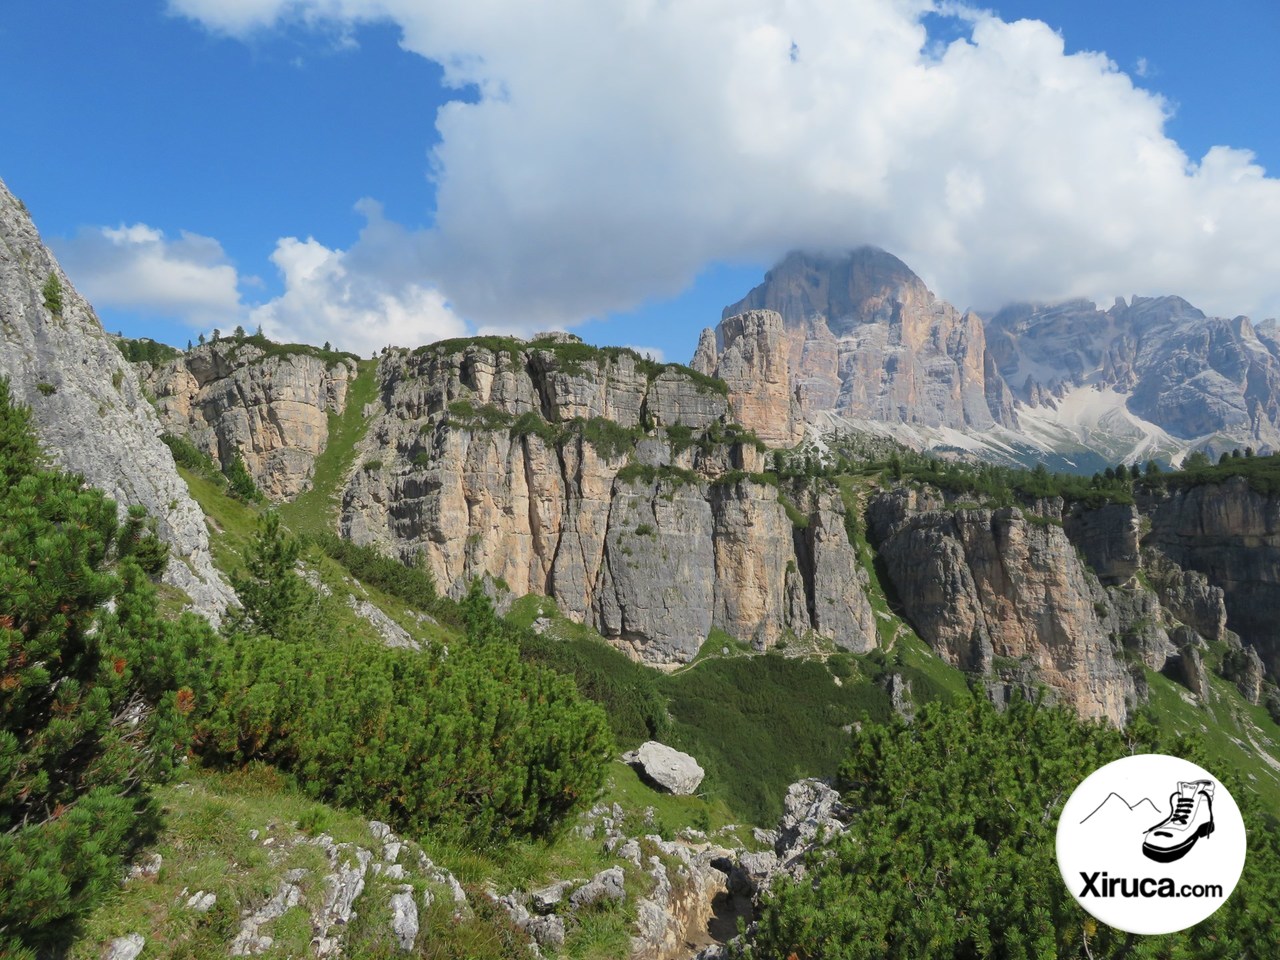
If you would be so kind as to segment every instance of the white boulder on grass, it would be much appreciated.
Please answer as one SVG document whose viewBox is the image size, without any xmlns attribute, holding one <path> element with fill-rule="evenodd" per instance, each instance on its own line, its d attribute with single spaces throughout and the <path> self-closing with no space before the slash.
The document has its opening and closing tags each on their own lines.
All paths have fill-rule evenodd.
<svg viewBox="0 0 1280 960">
<path fill-rule="evenodd" d="M 656 741 L 648 741 L 636 750 L 623 754 L 623 761 L 635 767 L 645 778 L 668 792 L 677 795 L 693 795 L 705 776 L 705 772 L 693 757 Z"/>
</svg>

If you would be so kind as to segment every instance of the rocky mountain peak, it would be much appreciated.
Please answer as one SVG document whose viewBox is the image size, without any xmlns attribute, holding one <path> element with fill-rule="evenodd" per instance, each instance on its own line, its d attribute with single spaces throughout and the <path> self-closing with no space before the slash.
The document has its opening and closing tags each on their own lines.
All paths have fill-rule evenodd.
<svg viewBox="0 0 1280 960">
<path fill-rule="evenodd" d="M 765 275 L 764 281 L 738 302 L 723 309 L 722 320 L 752 310 L 772 310 L 781 315 L 788 328 L 803 328 L 808 322 L 820 319 L 837 337 L 862 324 L 891 319 L 893 303 L 904 301 L 924 302 L 933 298 L 922 281 L 898 258 L 876 247 L 864 246 L 840 255 L 793 251 Z"/>
<path fill-rule="evenodd" d="M 752 384 L 736 385 L 739 363 L 724 347 L 739 338 L 740 316 L 777 315 L 781 322 L 780 336 L 768 338 L 763 359 L 756 360 L 755 368 L 776 374 L 784 369 L 790 386 L 769 405 L 773 425 L 754 422 L 748 412 L 741 420 L 764 436 L 792 417 L 805 421 L 827 412 L 853 420 L 942 428 L 983 430 L 1016 422 L 1011 397 L 988 354 L 982 320 L 936 298 L 901 260 L 875 247 L 863 247 L 838 256 L 796 252 L 787 256 L 742 300 L 727 307 L 716 333 L 720 365 L 712 366 L 709 338 L 704 337 L 696 363 L 730 383 L 730 401 L 734 411 L 750 409 Z M 785 349 L 786 359 L 769 354 Z"/>
</svg>

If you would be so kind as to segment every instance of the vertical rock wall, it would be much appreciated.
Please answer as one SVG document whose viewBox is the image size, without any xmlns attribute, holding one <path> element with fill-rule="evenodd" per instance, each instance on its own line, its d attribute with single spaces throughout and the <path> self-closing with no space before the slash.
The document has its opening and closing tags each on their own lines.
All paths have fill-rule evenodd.
<svg viewBox="0 0 1280 960">
<path fill-rule="evenodd" d="M 158 532 L 173 550 L 164 580 L 185 591 L 197 610 L 216 619 L 234 597 L 226 583 L 213 568 L 203 515 L 177 472 L 170 450 L 159 440 L 160 426 L 154 411 L 143 395 L 135 372 L 103 329 L 89 304 L 78 293 L 42 242 L 24 206 L 0 183 L 0 375 L 9 378 L 15 399 L 31 407 L 42 445 L 60 466 L 80 474 L 125 507 L 141 504 L 157 522 Z M 60 291 L 61 307 L 51 310 L 45 291 L 53 277 Z"/>
</svg>

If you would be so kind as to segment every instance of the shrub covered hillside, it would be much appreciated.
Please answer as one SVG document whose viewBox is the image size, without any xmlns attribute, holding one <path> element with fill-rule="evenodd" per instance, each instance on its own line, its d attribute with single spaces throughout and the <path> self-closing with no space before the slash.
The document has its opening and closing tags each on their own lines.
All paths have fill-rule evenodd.
<svg viewBox="0 0 1280 960">
<path fill-rule="evenodd" d="M 422 651 L 387 648 L 360 640 L 331 638 L 318 612 L 313 589 L 294 571 L 299 545 L 284 534 L 274 513 L 267 513 L 248 557 L 248 569 L 233 580 L 245 607 L 231 619 L 227 642 L 217 663 L 220 696 L 198 725 L 197 744 L 205 758 L 223 765 L 265 760 L 291 773 L 312 796 L 354 807 L 405 830 L 444 830 L 491 842 L 513 836 L 545 836 L 595 796 L 613 746 L 602 710 L 582 698 L 569 678 L 521 660 L 515 632 L 496 618 L 487 598 L 476 588 L 460 606 L 466 641 Z"/>
<path fill-rule="evenodd" d="M 183 759 L 197 706 L 209 699 L 210 664 L 218 639 L 204 622 L 188 615 L 174 624 L 158 618 L 150 577 L 162 571 L 166 553 L 136 512 L 121 526 L 115 504 L 98 491 L 84 488 L 80 478 L 45 468 L 25 409 L 11 407 L 8 381 L 0 383 L 0 955 L 17 956 L 64 941 L 99 897 L 117 884 L 124 862 L 156 823 L 148 785 L 169 775 Z"/>
<path fill-rule="evenodd" d="M 567 677 L 521 660 L 517 639 L 477 592 L 453 612 L 461 628 L 457 641 L 423 650 L 395 650 L 361 639 L 334 639 L 319 614 L 316 592 L 294 570 L 298 547 L 268 513 L 235 582 L 244 604 L 220 634 L 191 614 L 173 622 L 159 617 L 152 578 L 161 574 L 168 555 L 136 510 L 121 525 L 115 504 L 74 476 L 45 467 L 25 409 L 12 407 L 7 382 L 0 381 L 0 773 L 0 957 L 55 956 L 76 937 L 79 921 L 119 883 L 130 857 L 152 838 L 161 821 L 149 789 L 188 762 L 234 768 L 265 760 L 308 793 L 405 829 L 459 840 L 546 836 L 595 796 L 613 743 L 601 709 L 583 699 Z"/>
<path fill-rule="evenodd" d="M 776 886 L 766 900 L 746 957 L 838 960 L 939 957 L 1032 960 L 1043 958 L 1186 960 L 1215 957 L 1257 960 L 1276 957 L 1276 919 L 1280 914 L 1280 827 L 1243 782 L 1227 780 L 1243 812 L 1250 845 L 1244 872 L 1235 891 L 1215 914 L 1185 932 L 1157 937 L 1137 937 L 1096 922 L 1074 901 L 1057 870 L 1055 848 L 1057 822 L 1063 804 L 1084 773 L 1131 753 L 1164 752 L 1207 763 L 1197 740 L 1167 737 L 1151 719 L 1141 715 L 1124 731 L 1081 721 L 1070 712 L 1017 699 L 1002 713 L 980 694 L 960 701 L 926 705 L 909 725 L 900 720 L 863 729 L 841 771 L 846 801 L 856 812 L 848 828 L 802 881 Z"/>
</svg>

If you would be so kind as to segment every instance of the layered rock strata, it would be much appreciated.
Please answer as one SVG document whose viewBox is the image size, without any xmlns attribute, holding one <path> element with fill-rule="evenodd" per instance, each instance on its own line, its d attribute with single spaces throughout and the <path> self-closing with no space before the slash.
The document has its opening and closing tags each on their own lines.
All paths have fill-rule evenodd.
<svg viewBox="0 0 1280 960">
<path fill-rule="evenodd" d="M 866 579 L 845 534 L 844 507 L 834 487 L 782 491 L 764 473 L 763 444 L 734 425 L 723 383 L 672 365 L 655 365 L 626 350 L 597 350 L 565 338 L 525 341 L 482 339 L 388 353 L 379 364 L 380 402 L 343 499 L 343 533 L 358 543 L 376 543 L 406 558 L 424 552 L 439 585 L 457 595 L 477 576 L 500 578 L 516 596 L 531 592 L 552 596 L 569 617 L 590 623 L 620 648 L 648 663 L 687 663 L 714 626 L 767 649 L 788 632 L 816 632 L 849 649 L 865 650 L 874 644 L 874 619 L 863 589 Z M 798 526 L 782 500 L 793 497 Z"/>
<path fill-rule="evenodd" d="M 1012 397 L 987 352 L 983 322 L 974 312 L 962 313 L 934 296 L 900 259 L 868 246 L 840 257 L 792 253 L 770 271 L 763 282 L 740 301 L 727 307 L 713 335 L 704 332 L 694 364 L 700 371 L 722 377 L 730 384 L 731 402 L 744 423 L 759 431 L 765 422 L 772 423 L 779 443 L 798 435 L 799 424 L 824 411 L 855 419 L 979 431 L 1016 424 Z"/>
<path fill-rule="evenodd" d="M 1260 493 L 1238 476 L 1223 483 L 1179 488 L 1145 500 L 1142 505 L 1152 524 L 1143 542 L 1192 575 L 1171 577 L 1165 593 L 1185 614 L 1184 618 L 1209 639 L 1222 638 L 1227 625 L 1256 650 L 1272 676 L 1280 675 L 1280 641 L 1275 628 L 1276 611 L 1280 610 L 1280 497 Z"/>
<path fill-rule="evenodd" d="M 948 509 L 936 492 L 904 489 L 875 498 L 869 510 L 869 527 L 907 616 L 921 637 L 949 664 L 971 672 L 1001 676 L 1019 685 L 1031 681 L 1044 684 L 1084 718 L 1101 718 L 1122 725 L 1135 701 L 1134 682 L 1112 641 L 1107 621 L 1109 604 L 1106 591 L 1082 562 L 1060 522 L 1011 507 L 998 509 Z"/>
<path fill-rule="evenodd" d="M 273 500 L 290 499 L 309 486 L 316 459 L 328 442 L 328 415 L 343 413 L 349 384 L 356 377 L 357 362 L 349 356 L 326 354 L 306 347 L 274 347 L 270 353 L 248 340 L 226 339 L 193 349 L 170 362 L 157 366 L 139 364 L 140 380 L 156 399 L 156 408 L 166 431 L 186 437 L 221 467 L 238 455 L 261 490 Z"/>
</svg>

